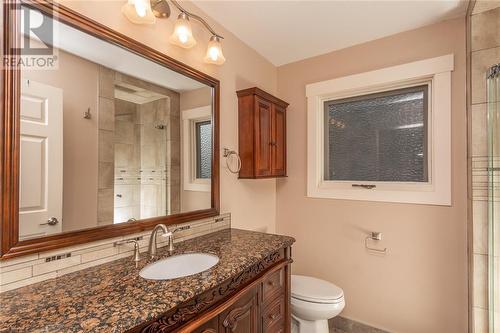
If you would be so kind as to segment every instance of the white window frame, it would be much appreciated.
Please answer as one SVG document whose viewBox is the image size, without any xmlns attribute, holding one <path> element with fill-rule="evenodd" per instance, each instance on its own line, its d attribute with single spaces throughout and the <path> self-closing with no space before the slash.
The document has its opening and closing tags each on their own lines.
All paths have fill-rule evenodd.
<svg viewBox="0 0 500 333">
<path fill-rule="evenodd" d="M 182 136 L 183 140 L 183 188 L 188 191 L 211 192 L 211 179 L 197 178 L 196 165 L 196 123 L 211 120 L 212 112 L 212 107 L 208 105 L 206 106 L 200 107 L 182 111 L 183 131 Z"/>
<path fill-rule="evenodd" d="M 451 73 L 454 68 L 454 55 L 450 54 L 443 56 L 409 63 L 306 85 L 308 141 L 307 197 L 324 198 L 438 205 L 451 205 Z M 429 83 L 428 132 L 428 182 L 336 181 L 324 180 L 324 102 L 328 101 L 421 85 Z M 352 184 L 376 185 L 371 189 L 353 187 Z"/>
</svg>

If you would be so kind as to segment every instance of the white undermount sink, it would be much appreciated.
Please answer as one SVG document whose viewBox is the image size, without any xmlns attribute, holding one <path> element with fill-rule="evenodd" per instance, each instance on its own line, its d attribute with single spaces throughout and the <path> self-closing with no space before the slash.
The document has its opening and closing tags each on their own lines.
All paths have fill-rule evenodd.
<svg viewBox="0 0 500 333">
<path fill-rule="evenodd" d="M 199 253 L 190 253 L 186 254 L 177 255 L 162 259 L 148 265 L 141 270 L 139 274 L 142 277 L 146 279 L 157 280 L 168 280 L 191 275 L 199 273 L 209 269 L 218 263 L 219 259 L 217 256 L 211 254 Z"/>
</svg>

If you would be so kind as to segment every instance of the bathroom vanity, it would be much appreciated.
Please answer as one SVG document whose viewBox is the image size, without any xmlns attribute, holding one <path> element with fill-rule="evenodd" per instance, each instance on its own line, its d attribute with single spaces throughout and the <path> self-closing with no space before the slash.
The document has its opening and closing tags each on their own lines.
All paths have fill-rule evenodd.
<svg viewBox="0 0 500 333">
<path fill-rule="evenodd" d="M 227 229 L 176 244 L 176 249 L 172 255 L 193 252 L 213 254 L 219 257 L 219 262 L 209 270 L 198 274 L 171 280 L 148 280 L 139 276 L 140 270 L 151 262 L 145 256 L 137 265 L 129 257 L 3 293 L 0 305 L 0 332 L 18 331 L 41 332 L 195 332 L 201 333 L 230 332 L 290 332 L 290 279 L 291 249 L 294 239 L 290 237 L 233 229 Z M 159 259 L 168 256 L 167 248 L 159 248 Z"/>
</svg>

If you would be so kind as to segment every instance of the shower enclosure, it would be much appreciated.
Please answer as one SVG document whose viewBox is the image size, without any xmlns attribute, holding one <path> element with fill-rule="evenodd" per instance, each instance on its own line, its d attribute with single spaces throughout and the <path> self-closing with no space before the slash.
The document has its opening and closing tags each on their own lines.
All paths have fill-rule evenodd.
<svg viewBox="0 0 500 333">
<path fill-rule="evenodd" d="M 500 318 L 499 314 L 500 308 L 500 269 L 499 265 L 500 251 L 500 63 L 491 67 L 487 73 L 487 101 L 488 141 L 488 285 L 489 333 L 495 333 L 500 332 Z"/>
</svg>

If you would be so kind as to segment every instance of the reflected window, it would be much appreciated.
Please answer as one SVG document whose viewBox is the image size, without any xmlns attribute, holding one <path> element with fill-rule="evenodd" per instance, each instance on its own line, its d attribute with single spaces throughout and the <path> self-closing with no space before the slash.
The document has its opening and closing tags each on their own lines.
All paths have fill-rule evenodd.
<svg viewBox="0 0 500 333">
<path fill-rule="evenodd" d="M 211 121 L 201 121 L 195 123 L 196 147 L 196 178 L 201 179 L 211 179 L 211 170 L 212 144 L 212 140 Z"/>
<path fill-rule="evenodd" d="M 209 192 L 211 188 L 212 162 L 212 124 L 211 120 L 212 108 L 211 104 L 204 106 L 191 109 L 182 110 L 183 129 L 182 133 L 183 141 L 183 149 L 184 151 L 182 164 L 183 172 L 183 186 L 186 191 Z"/>
</svg>

